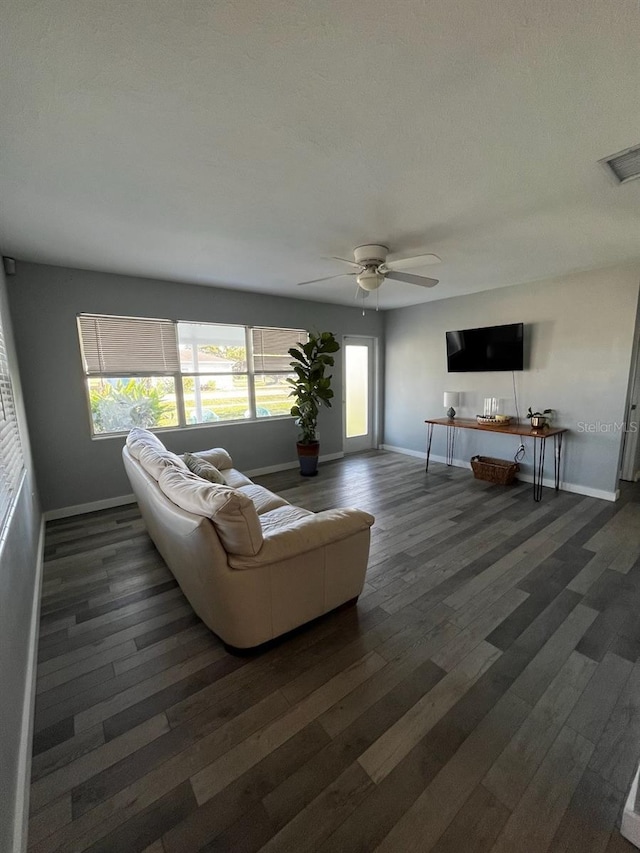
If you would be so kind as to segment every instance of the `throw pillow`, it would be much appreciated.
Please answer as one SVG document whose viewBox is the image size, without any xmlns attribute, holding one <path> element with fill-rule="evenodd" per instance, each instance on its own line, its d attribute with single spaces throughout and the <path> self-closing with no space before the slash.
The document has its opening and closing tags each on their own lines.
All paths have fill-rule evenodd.
<svg viewBox="0 0 640 853">
<path fill-rule="evenodd" d="M 182 458 L 190 471 L 203 479 L 207 480 L 212 483 L 223 485 L 226 483 L 224 476 L 220 472 L 213 464 L 190 453 L 185 453 Z"/>
</svg>

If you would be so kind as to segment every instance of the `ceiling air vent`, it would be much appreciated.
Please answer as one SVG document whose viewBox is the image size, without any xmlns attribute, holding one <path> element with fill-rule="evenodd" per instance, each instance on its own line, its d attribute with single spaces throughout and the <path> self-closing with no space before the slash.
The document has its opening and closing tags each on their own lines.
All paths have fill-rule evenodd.
<svg viewBox="0 0 640 853">
<path fill-rule="evenodd" d="M 619 183 L 623 183 L 640 177 L 640 145 L 636 145 L 604 159 L 600 161 L 603 165 L 607 167 Z"/>
</svg>

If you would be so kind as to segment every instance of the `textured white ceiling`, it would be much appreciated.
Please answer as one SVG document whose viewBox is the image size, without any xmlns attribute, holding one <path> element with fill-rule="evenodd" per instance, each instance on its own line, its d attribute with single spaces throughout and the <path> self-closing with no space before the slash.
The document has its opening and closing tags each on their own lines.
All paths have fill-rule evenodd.
<svg viewBox="0 0 640 853">
<path fill-rule="evenodd" d="M 350 304 L 356 287 L 345 280 L 297 289 L 295 282 L 343 271 L 328 255 L 347 256 L 360 243 L 383 242 L 400 255 L 436 252 L 444 262 L 423 272 L 442 281 L 433 291 L 389 281 L 380 289 L 380 307 L 395 307 L 612 264 L 640 256 L 640 180 L 616 187 L 597 160 L 640 141 L 640 6 L 637 0 L 398 0 L 316 0 L 232 0 L 110 0 L 5 0 L 0 17 L 0 245 L 4 253 L 21 259 L 247 289 Z"/>
</svg>

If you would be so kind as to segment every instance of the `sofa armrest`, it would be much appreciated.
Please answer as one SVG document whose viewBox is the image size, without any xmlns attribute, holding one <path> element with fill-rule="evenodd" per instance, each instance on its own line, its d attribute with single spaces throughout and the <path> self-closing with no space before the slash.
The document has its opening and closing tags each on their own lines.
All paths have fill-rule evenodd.
<svg viewBox="0 0 640 853">
<path fill-rule="evenodd" d="M 304 517 L 284 528 L 266 534 L 260 551 L 254 556 L 228 555 L 228 563 L 231 568 L 241 570 L 260 568 L 287 559 L 293 558 L 335 542 L 346 539 L 355 534 L 369 529 L 376 519 L 368 513 L 354 508 L 340 508 L 327 510 Z"/>
</svg>

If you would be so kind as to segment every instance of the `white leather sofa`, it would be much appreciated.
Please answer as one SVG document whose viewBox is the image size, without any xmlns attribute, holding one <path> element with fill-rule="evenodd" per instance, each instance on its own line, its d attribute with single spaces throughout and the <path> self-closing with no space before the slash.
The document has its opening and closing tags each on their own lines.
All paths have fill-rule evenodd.
<svg viewBox="0 0 640 853">
<path fill-rule="evenodd" d="M 258 485 L 236 470 L 228 453 L 220 447 L 193 455 L 217 467 L 225 484 L 214 484 L 189 471 L 182 458 L 168 451 L 154 434 L 137 428 L 128 435 L 123 452 L 124 465 L 151 538 L 198 616 L 229 646 L 249 649 L 287 632 L 357 597 L 362 590 L 368 561 L 370 533 L 374 518 L 364 511 L 352 508 L 332 509 L 317 513 L 293 506 L 279 496 Z"/>
</svg>

